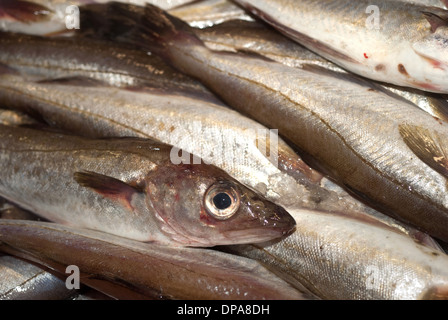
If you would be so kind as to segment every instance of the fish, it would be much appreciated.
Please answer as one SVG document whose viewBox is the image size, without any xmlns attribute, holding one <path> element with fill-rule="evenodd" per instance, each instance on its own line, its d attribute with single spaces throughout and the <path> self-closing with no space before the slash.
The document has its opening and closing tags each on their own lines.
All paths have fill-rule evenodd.
<svg viewBox="0 0 448 320">
<path fill-rule="evenodd" d="M 350 215 L 361 216 L 396 229 L 430 247 L 439 248 L 437 242 L 427 235 L 382 214 L 358 201 L 325 177 L 310 167 L 277 135 L 267 134 L 268 129 L 232 110 L 181 96 L 173 96 L 169 94 L 157 95 L 116 90 L 106 86 L 89 87 L 90 82 L 86 82 L 84 88 L 78 83 L 71 87 L 66 78 L 62 83 L 54 82 L 37 84 L 28 82 L 19 77 L 9 77 L 4 79 L 0 78 L 0 99 L 5 96 L 5 90 L 10 96 L 8 106 L 25 110 L 31 108 L 49 122 L 63 130 L 93 138 L 103 137 L 130 136 L 155 139 L 173 145 L 221 168 L 240 182 L 256 190 L 267 199 L 281 205 L 287 210 L 296 207 L 338 212 L 343 211 Z M 278 161 L 277 165 L 260 145 L 271 145 L 271 140 L 277 140 Z M 85 106 L 79 106 L 79 94 L 85 97 Z M 21 93 L 12 95 L 7 90 Z M 184 161 L 182 152 L 179 161 Z"/>
<path fill-rule="evenodd" d="M 337 197 L 318 185 L 323 175 L 308 166 L 287 143 L 271 130 L 225 106 L 209 101 L 175 94 L 170 91 L 122 90 L 104 83 L 93 84 L 87 80 L 79 84 L 79 78 L 61 80 L 36 82 L 27 82 L 20 76 L 11 74 L 0 77 L 0 100 L 13 109 L 37 114 L 48 123 L 63 130 L 91 138 L 124 137 L 134 137 L 147 138 L 171 145 L 179 149 L 172 152 L 177 162 L 205 162 L 219 167 L 240 182 L 256 190 L 269 200 L 285 204 L 293 202 L 311 206 L 329 204 Z M 189 154 L 201 158 L 190 161 Z"/>
<path fill-rule="evenodd" d="M 0 219 L 8 219 L 31 220 L 43 220 L 43 219 L 33 213 L 23 209 L 16 205 L 3 198 L 0 197 Z"/>
<path fill-rule="evenodd" d="M 54 275 L 50 272 L 38 266 L 13 256 L 7 255 L 0 255 L 0 275 L 2 279 L 0 283 L 0 300 L 60 300 L 69 299 L 76 295 L 76 290 L 67 288 L 65 281 Z"/>
<path fill-rule="evenodd" d="M 308 291 L 324 300 L 414 300 L 447 299 L 448 291 L 448 257 L 445 253 L 417 244 L 410 238 L 398 233 L 361 220 L 341 215 L 309 210 L 293 210 L 289 211 L 296 221 L 297 227 L 294 233 L 280 240 L 265 243 L 219 247 L 223 251 L 259 261 L 269 269 L 296 287 Z"/>
<path fill-rule="evenodd" d="M 51 38 L 6 32 L 0 32 L 0 45 L 2 49 L 0 53 L 0 63 L 5 69 L 14 70 L 29 79 L 35 81 L 48 79 L 72 77 L 86 77 L 106 83 L 116 87 L 132 87 L 139 88 L 146 87 L 156 90 L 162 90 L 185 95 L 189 94 L 223 104 L 198 81 L 175 70 L 164 62 L 157 56 L 117 44 L 113 44 L 95 39 L 72 37 L 65 37 Z"/>
<path fill-rule="evenodd" d="M 47 222 L 23 221 L 0 219 L 0 250 L 45 266 L 67 277 L 65 273 L 67 266 L 75 266 L 79 269 L 80 283 L 116 299 L 142 299 L 237 300 L 300 300 L 317 299 L 313 296 L 299 291 L 255 261 L 210 249 L 166 246 L 153 243 L 143 243 L 102 232 Z"/>
<path fill-rule="evenodd" d="M 441 8 L 446 9 L 448 8 L 448 1 L 444 0 L 388 0 L 391 1 L 401 1 L 401 2 L 414 4 L 426 6 L 432 6 Z"/>
<path fill-rule="evenodd" d="M 375 80 L 436 93 L 448 93 L 448 66 L 447 54 L 448 24 L 448 12 L 441 8 L 417 5 L 399 1 L 382 0 L 373 4 L 367 0 L 351 2 L 341 0 L 335 1 L 292 1 L 288 0 L 268 1 L 237 0 L 235 1 L 251 13 L 289 37 L 343 68 L 359 75 Z"/>
<path fill-rule="evenodd" d="M 250 54 L 257 54 L 292 67 L 305 68 L 309 66 L 322 68 L 342 73 L 348 73 L 347 71 L 326 59 L 316 54 L 272 29 L 260 23 L 254 21 L 232 20 L 210 27 L 202 29 L 192 29 L 197 37 L 203 41 L 206 46 L 212 50 L 236 52 L 242 52 Z M 448 102 L 446 96 L 409 88 L 395 86 L 382 82 L 372 81 L 372 89 L 381 90 L 395 98 L 400 99 L 405 99 L 413 103 L 418 107 L 432 115 L 444 121 L 448 121 Z"/>
<path fill-rule="evenodd" d="M 110 2 L 110 0 L 29 0 L 0 0 L 0 30 L 5 31 L 18 32 L 27 34 L 52 36 L 61 34 L 72 35 L 75 30 L 80 28 L 79 19 L 79 6 L 87 4 L 104 4 Z M 118 0 L 123 3 L 130 3 L 138 5 L 142 5 L 149 3 L 156 5 L 164 9 L 171 9 L 194 1 L 192 0 Z"/>
<path fill-rule="evenodd" d="M 183 5 L 167 10 L 170 14 L 177 17 L 190 24 L 190 26 L 200 28 L 206 28 L 230 21 L 234 20 L 247 21 L 254 21 L 254 18 L 249 15 L 246 11 L 230 1 L 224 0 L 201 0 Z"/>
<path fill-rule="evenodd" d="M 0 130 L 0 163 L 3 173 L 0 179 L 0 196 L 50 221 L 98 230 L 144 242 L 153 242 L 177 246 L 212 246 L 222 243 L 252 242 L 284 235 L 294 228 L 295 222 L 283 208 L 265 199 L 258 193 L 246 187 L 215 166 L 204 164 L 174 165 L 170 157 L 172 146 L 145 139 L 132 138 L 90 139 L 50 131 L 1 125 Z"/>
<path fill-rule="evenodd" d="M 189 25 L 155 7 L 145 6 L 146 16 L 138 22 L 134 35 L 127 31 L 127 39 L 115 34 L 116 41 L 136 42 L 141 47 L 149 48 L 179 70 L 197 78 L 231 107 L 270 128 L 277 128 L 280 135 L 295 145 L 301 153 L 309 156 L 307 162 L 313 161 L 317 169 L 381 212 L 421 230 L 442 241 L 448 240 L 448 216 L 447 177 L 444 167 L 444 137 L 448 135 L 448 124 L 429 115 L 412 104 L 394 99 L 360 80 L 342 78 L 339 74 L 319 72 L 286 66 L 279 63 L 242 54 L 210 51 L 193 33 Z M 118 24 L 131 24 L 126 19 L 127 12 L 122 7 L 119 14 L 108 16 Z"/>
</svg>

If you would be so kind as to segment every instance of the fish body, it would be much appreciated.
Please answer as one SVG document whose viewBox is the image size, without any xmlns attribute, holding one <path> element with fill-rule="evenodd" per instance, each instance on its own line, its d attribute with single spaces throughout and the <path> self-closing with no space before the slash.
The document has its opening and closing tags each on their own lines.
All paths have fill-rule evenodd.
<svg viewBox="0 0 448 320">
<path fill-rule="evenodd" d="M 294 228 L 294 221 L 285 210 L 264 199 L 260 195 L 245 187 L 216 167 L 204 164 L 192 165 L 174 165 L 170 159 L 171 146 L 142 139 L 131 139 L 89 140 L 75 136 L 46 131 L 15 127 L 1 126 L 1 165 L 3 174 L 0 181 L 0 194 L 8 200 L 51 221 L 99 230 L 141 241 L 154 242 L 183 246 L 212 246 L 222 242 L 255 241 L 259 237 L 277 237 Z M 228 224 L 229 220 L 235 223 Z"/>
<path fill-rule="evenodd" d="M 0 97 L 10 96 L 5 103 L 12 107 L 25 110 L 31 108 L 50 123 L 75 133 L 95 137 L 132 136 L 155 139 L 170 144 L 196 155 L 200 155 L 201 159 L 220 167 L 239 181 L 254 188 L 268 199 L 289 208 L 306 208 L 337 212 L 342 211 L 355 216 L 367 216 L 407 234 L 432 247 L 438 247 L 433 239 L 407 225 L 402 224 L 357 201 L 346 192 L 307 166 L 289 146 L 280 138 L 267 133 L 268 129 L 232 110 L 192 98 L 167 94 L 140 93 L 108 87 L 70 85 L 66 83 L 39 83 L 29 82 L 19 77 L 1 77 Z M 275 137 L 279 140 L 277 166 L 261 147 Z M 174 153 L 178 159 L 184 161 L 181 153 Z M 84 98 L 82 103 L 79 98 L 80 92 Z"/>
<path fill-rule="evenodd" d="M 68 299 L 76 295 L 76 290 L 67 288 L 65 281 L 40 267 L 15 257 L 8 255 L 0 255 L 0 275 L 2 280 L 0 283 L 0 300 L 57 300 Z"/>
<path fill-rule="evenodd" d="M 403 2 L 386 0 L 377 2 L 373 5 L 367 0 L 352 2 L 342 1 L 275 1 L 250 1 L 242 0 L 237 2 L 264 21 L 270 24 L 281 32 L 343 68 L 371 79 L 432 92 L 446 93 L 448 89 L 447 73 L 448 71 L 447 48 L 448 26 L 448 12 L 441 8 L 415 5 Z"/>
<path fill-rule="evenodd" d="M 79 19 L 79 7 L 86 4 L 105 4 L 112 1 L 108 0 L 50 0 L 0 0 L 0 30 L 14 32 L 36 35 L 70 34 L 80 28 Z M 153 4 L 166 10 L 192 2 L 192 0 L 175 0 L 171 1 L 159 0 L 118 0 L 126 4 L 144 5 L 147 3 Z"/>
<path fill-rule="evenodd" d="M 105 85 L 91 85 L 88 81 L 84 85 L 53 82 L 43 83 L 29 82 L 18 76 L 10 75 L 1 78 L 1 101 L 11 108 L 38 114 L 47 122 L 62 129 L 78 134 L 90 137 L 130 136 L 154 139 L 183 150 L 173 151 L 176 161 L 184 163 L 203 162 L 212 164 L 224 170 L 237 180 L 257 190 L 272 201 L 279 201 L 284 204 L 298 202 L 311 205 L 315 202 L 312 198 L 316 197 L 322 201 L 324 197 L 328 197 L 328 192 L 320 188 L 314 187 L 315 195 L 305 188 L 318 184 L 322 175 L 309 167 L 277 134 L 249 118 L 214 102 L 166 92 L 123 90 Z M 188 154 L 202 158 L 190 160 Z"/>
<path fill-rule="evenodd" d="M 191 26 L 199 28 L 205 28 L 220 24 L 231 20 L 254 21 L 254 20 L 246 11 L 230 1 L 226 0 L 207 0 L 189 3 L 168 10 L 171 14 L 189 23 Z"/>
<path fill-rule="evenodd" d="M 48 267 L 64 275 L 67 265 L 76 265 L 79 269 L 81 283 L 96 289 L 116 299 L 153 299 L 252 300 L 282 300 L 289 299 L 302 300 L 315 298 L 299 291 L 255 261 L 216 251 L 199 248 L 178 248 L 138 242 L 97 231 L 83 229 L 51 223 L 7 220 L 3 219 L 0 223 L 0 250 L 7 251 Z"/>
<path fill-rule="evenodd" d="M 443 158 L 443 137 L 448 137 L 447 124 L 406 102 L 400 101 L 372 88 L 361 81 L 349 81 L 337 75 L 293 68 L 274 62 L 239 54 L 216 52 L 210 50 L 192 33 L 187 25 L 156 8 L 148 6 L 145 19 L 139 27 L 140 43 L 152 48 L 181 71 L 198 78 L 232 107 L 270 128 L 279 128 L 279 134 L 287 138 L 312 158 L 328 174 L 341 184 L 370 202 L 382 211 L 419 228 L 442 240 L 448 240 L 448 213 L 447 178 L 441 163 L 434 163 L 433 152 Z M 424 148 L 425 141 L 437 141 L 428 148 Z M 154 44 L 154 33 L 159 36 Z M 125 20 L 123 13 L 119 21 Z"/>
<path fill-rule="evenodd" d="M 330 214 L 314 211 L 297 210 L 291 212 L 297 223 L 297 228 L 294 233 L 280 241 L 262 244 L 234 246 L 222 249 L 226 251 L 259 261 L 271 270 L 298 288 L 305 288 L 322 299 L 339 300 L 394 300 L 447 299 L 448 290 L 448 255 L 417 244 L 411 239 L 396 232 L 355 219 L 335 214 Z"/>
<path fill-rule="evenodd" d="M 65 37 L 51 38 L 30 35 L 5 32 L 0 32 L 0 44 L 2 48 L 0 55 L 0 63 L 21 73 L 34 80 L 74 77 L 88 77 L 116 87 L 125 87 L 140 88 L 148 86 L 154 90 L 160 90 L 194 95 L 219 102 L 200 82 L 180 73 L 169 66 L 158 57 L 144 52 L 104 41 Z"/>
<path fill-rule="evenodd" d="M 388 0 L 391 1 L 401 1 L 401 2 L 414 4 L 426 6 L 431 6 L 438 7 L 446 9 L 448 4 L 448 2 L 445 0 Z"/>
</svg>

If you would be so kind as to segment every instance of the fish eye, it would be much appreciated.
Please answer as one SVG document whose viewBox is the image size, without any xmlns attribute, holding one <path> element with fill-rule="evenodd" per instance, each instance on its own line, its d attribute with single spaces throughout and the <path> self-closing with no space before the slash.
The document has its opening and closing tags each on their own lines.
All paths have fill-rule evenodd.
<svg viewBox="0 0 448 320">
<path fill-rule="evenodd" d="M 210 187 L 207 191 L 205 195 L 205 205 L 207 212 L 215 218 L 221 220 L 225 220 L 229 218 L 235 214 L 238 210 L 240 205 L 240 199 L 239 192 L 235 185 L 229 182 L 218 182 Z"/>
</svg>

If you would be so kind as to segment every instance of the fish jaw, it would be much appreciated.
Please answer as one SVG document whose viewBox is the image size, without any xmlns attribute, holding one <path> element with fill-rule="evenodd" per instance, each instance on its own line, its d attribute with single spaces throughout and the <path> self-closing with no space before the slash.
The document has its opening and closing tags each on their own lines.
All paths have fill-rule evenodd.
<svg viewBox="0 0 448 320">
<path fill-rule="evenodd" d="M 202 166 L 191 165 L 177 165 L 161 167 L 153 173 L 147 181 L 148 205 L 154 209 L 160 224 L 159 229 L 175 243 L 185 246 L 205 246 L 209 247 L 218 245 L 261 242 L 281 237 L 292 230 L 295 226 L 295 220 L 281 207 L 265 199 L 256 192 L 239 183 L 219 168 L 209 165 L 209 171 L 205 172 Z M 235 195 L 235 211 L 230 217 L 218 217 L 211 212 L 210 203 L 211 191 L 217 188 L 224 190 L 231 190 Z"/>
</svg>

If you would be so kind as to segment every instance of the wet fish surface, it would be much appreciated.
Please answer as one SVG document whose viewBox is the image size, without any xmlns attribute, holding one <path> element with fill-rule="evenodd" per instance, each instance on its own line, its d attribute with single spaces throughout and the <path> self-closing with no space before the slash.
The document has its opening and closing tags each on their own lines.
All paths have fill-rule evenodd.
<svg viewBox="0 0 448 320">
<path fill-rule="evenodd" d="M 293 234 L 281 240 L 263 244 L 228 246 L 223 250 L 259 261 L 298 288 L 305 288 L 322 299 L 339 300 L 392 300 L 447 299 L 448 271 L 448 256 L 442 252 L 433 250 L 415 243 L 412 239 L 390 230 L 348 217 L 314 211 L 298 210 L 290 211 L 297 223 L 297 228 Z"/>
<path fill-rule="evenodd" d="M 259 54 L 265 57 L 292 67 L 306 68 L 309 66 L 315 66 L 342 73 L 346 73 L 346 71 L 328 60 L 316 54 L 286 37 L 262 24 L 255 22 L 239 20 L 229 21 L 203 29 L 193 29 L 194 33 L 202 40 L 207 47 L 213 50 L 220 50 L 234 52 L 243 52 Z M 372 81 L 372 87 L 376 90 L 382 90 L 393 97 L 400 99 L 404 98 L 435 117 L 448 122 L 448 101 L 445 95 L 437 94 L 410 88 L 395 86 L 385 83 Z"/>
<path fill-rule="evenodd" d="M 183 246 L 214 246 L 221 242 L 227 243 L 250 242 L 283 235 L 294 228 L 295 222 L 284 209 L 266 200 L 257 193 L 245 187 L 216 167 L 204 164 L 196 165 L 174 165 L 170 158 L 171 146 L 142 139 L 133 138 L 89 140 L 72 135 L 18 127 L 0 126 L 1 144 L 0 164 L 3 174 L 0 180 L 0 195 L 12 202 L 51 221 L 69 224 L 103 231 L 141 241 L 154 241 L 160 243 Z"/>
<path fill-rule="evenodd" d="M 193 35 L 188 25 L 154 7 L 146 6 L 146 18 L 140 21 L 138 37 L 140 43 L 151 48 L 180 70 L 199 79 L 231 106 L 270 128 L 279 128 L 279 133 L 287 138 L 316 161 L 324 171 L 341 184 L 370 202 L 382 211 L 419 228 L 444 241 L 448 240 L 448 219 L 447 176 L 442 162 L 445 147 L 442 138 L 448 135 L 447 124 L 431 116 L 409 103 L 403 102 L 375 90 L 361 81 L 348 81 L 337 76 L 289 67 L 273 62 L 237 54 L 214 52 L 205 47 L 202 42 Z M 119 23 L 126 23 L 126 14 L 120 9 L 120 16 L 109 16 Z M 116 39 L 127 41 L 118 35 Z M 427 149 L 424 141 L 430 142 Z"/>
<path fill-rule="evenodd" d="M 250 21 L 254 21 L 254 19 L 243 9 L 231 1 L 225 0 L 205 0 L 203 1 L 198 1 L 190 3 L 168 10 L 170 14 L 177 17 L 190 24 L 191 26 L 199 28 L 205 28 L 221 24 L 227 21 L 235 20 Z"/>
<path fill-rule="evenodd" d="M 314 296 L 300 292 L 255 261 L 212 250 L 197 248 L 179 248 L 139 242 L 92 230 L 88 230 L 51 223 L 8 220 L 2 219 L 0 223 L 0 250 L 16 254 L 63 273 L 68 265 L 75 265 L 79 267 L 81 282 L 114 298 L 153 299 L 220 299 L 241 300 L 262 299 L 275 300 L 294 299 L 298 300 L 315 299 Z"/>
<path fill-rule="evenodd" d="M 378 1 L 373 5 L 368 0 L 354 1 L 316 1 L 268 0 L 264 1 L 238 0 L 237 2 L 249 11 L 281 32 L 343 68 L 371 79 L 432 92 L 448 93 L 447 73 L 448 67 L 447 53 L 448 25 L 448 12 L 441 8 L 417 5 L 403 2 L 386 0 Z"/>
<path fill-rule="evenodd" d="M 39 80 L 72 77 L 88 77 L 118 87 L 139 88 L 148 87 L 152 90 L 167 91 L 185 95 L 189 94 L 219 103 L 217 99 L 199 82 L 175 70 L 164 62 L 158 57 L 139 50 L 135 50 L 118 44 L 86 38 L 68 37 L 49 38 L 38 36 L 5 32 L 0 32 L 0 44 L 2 48 L 0 55 L 0 63 L 12 69 L 33 80 Z"/>
<path fill-rule="evenodd" d="M 80 28 L 79 19 L 79 7 L 86 4 L 105 4 L 112 1 L 106 0 L 28 0 L 0 0 L 0 30 L 4 31 L 17 32 L 36 35 L 52 35 L 64 33 L 70 33 Z M 170 1 L 162 0 L 118 0 L 122 3 L 127 4 L 142 5 L 150 3 L 166 10 L 175 8 L 179 6 L 187 4 L 193 0 L 174 0 Z"/>
<path fill-rule="evenodd" d="M 0 283 L 0 300 L 57 300 L 68 299 L 76 295 L 76 290 L 72 289 L 67 289 L 65 281 L 38 266 L 34 265 L 15 257 L 7 255 L 0 255 L 0 275 L 2 280 Z"/>
</svg>

